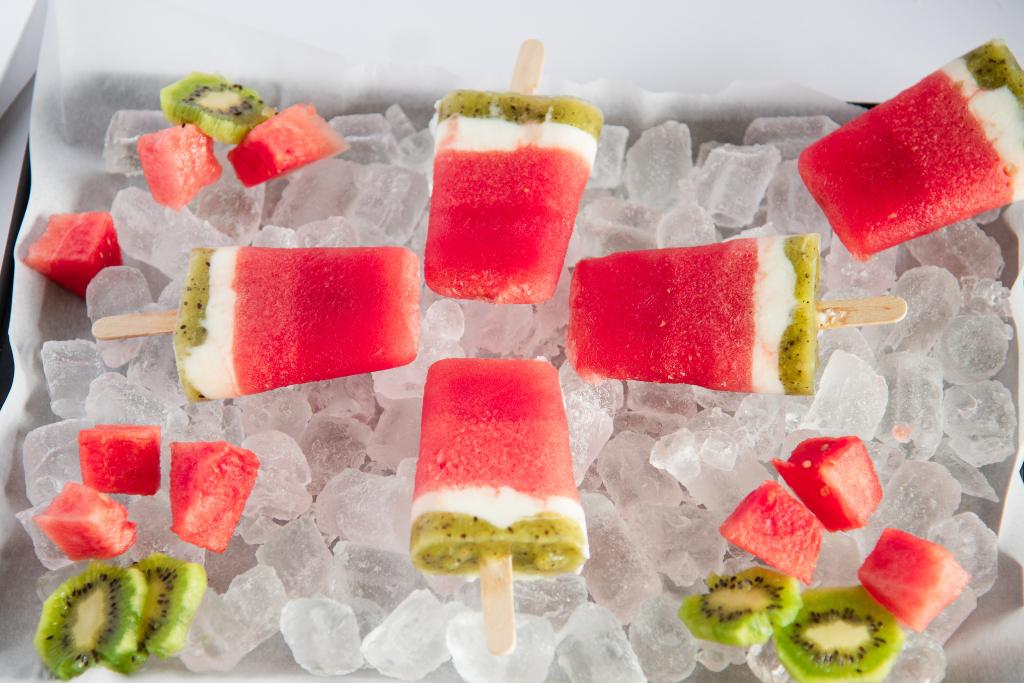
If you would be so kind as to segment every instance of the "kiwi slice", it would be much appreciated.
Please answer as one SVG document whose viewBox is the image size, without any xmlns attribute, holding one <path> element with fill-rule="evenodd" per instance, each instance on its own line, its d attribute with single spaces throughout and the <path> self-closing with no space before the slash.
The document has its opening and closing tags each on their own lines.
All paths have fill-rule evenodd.
<svg viewBox="0 0 1024 683">
<path fill-rule="evenodd" d="M 160 90 L 161 107 L 167 119 L 174 124 L 192 123 L 207 135 L 219 141 L 231 144 L 238 144 L 253 127 L 273 116 L 276 112 L 273 108 L 267 107 L 256 91 L 225 79 L 221 76 L 196 72 Z"/>
<path fill-rule="evenodd" d="M 207 588 L 207 579 L 204 567 L 199 564 L 181 561 L 159 553 L 154 553 L 134 565 L 143 575 L 149 586 L 142 612 L 142 620 L 138 650 L 143 656 L 151 654 L 164 658 L 179 653 L 184 646 L 189 627 Z"/>
<path fill-rule="evenodd" d="M 731 576 L 719 576 L 711 573 L 707 579 L 708 593 L 688 596 L 683 602 L 678 615 L 696 638 L 742 647 L 766 642 L 772 635 L 774 626 L 782 626 L 791 622 L 801 607 L 799 584 L 795 578 L 763 568 L 755 567 Z"/>
<path fill-rule="evenodd" d="M 862 586 L 812 589 L 803 592 L 803 607 L 791 623 L 776 629 L 775 644 L 779 659 L 797 683 L 827 683 L 841 682 L 877 683 L 885 679 L 902 648 L 904 635 L 893 616 L 873 599 Z"/>
<path fill-rule="evenodd" d="M 147 590 L 145 578 L 138 569 L 117 567 L 100 563 L 91 563 L 84 572 L 65 581 L 44 602 L 34 641 L 37 650 L 46 665 L 57 678 L 67 680 L 80 674 L 97 663 L 118 671 L 127 672 L 134 668 L 132 656 L 136 651 L 139 638 L 142 612 Z"/>
</svg>

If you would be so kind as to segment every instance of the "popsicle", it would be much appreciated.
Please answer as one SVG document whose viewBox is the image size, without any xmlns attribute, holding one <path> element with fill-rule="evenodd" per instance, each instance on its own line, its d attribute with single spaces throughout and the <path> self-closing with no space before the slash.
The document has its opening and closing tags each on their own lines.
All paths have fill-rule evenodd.
<svg viewBox="0 0 1024 683">
<path fill-rule="evenodd" d="M 846 248 L 860 259 L 960 220 L 1024 198 L 1024 73 L 1004 42 L 995 39 L 953 61 L 892 98 L 865 113 L 805 149 L 799 158 L 799 172 Z"/>
<path fill-rule="evenodd" d="M 896 297 L 818 303 L 818 235 L 806 235 L 735 239 L 720 243 L 692 247 L 625 252 L 578 262 L 570 286 L 570 316 L 566 355 L 584 379 L 616 378 L 666 383 L 689 383 L 717 390 L 770 393 L 811 394 L 814 389 L 817 329 L 823 327 L 894 322 L 905 316 L 906 303 Z"/>
<path fill-rule="evenodd" d="M 603 117 L 598 108 L 577 98 L 532 95 L 543 58 L 539 42 L 527 40 L 521 52 L 512 89 L 518 92 L 453 91 L 438 102 L 433 185 L 424 266 L 425 279 L 430 288 L 443 296 L 503 303 L 539 303 L 554 295 L 581 198 L 594 160 Z"/>
<path fill-rule="evenodd" d="M 413 361 L 417 352 L 419 325 L 419 264 L 413 252 L 397 247 L 279 249 L 251 247 L 193 249 L 178 311 L 118 316 L 98 320 L 92 330 L 98 340 L 173 332 L 177 365 L 183 391 L 190 400 L 217 399 L 257 393 L 284 386 L 397 367 Z"/>
<path fill-rule="evenodd" d="M 424 393 L 420 449 L 413 496 L 410 553 L 414 566 L 428 574 L 481 575 L 486 622 L 488 608 L 495 605 L 486 592 L 499 583 L 509 602 L 505 605 L 511 615 L 511 574 L 547 576 L 578 570 L 588 556 L 585 519 L 573 475 L 567 424 L 557 372 L 548 362 L 534 360 L 446 359 L 433 363 L 428 372 Z"/>
</svg>

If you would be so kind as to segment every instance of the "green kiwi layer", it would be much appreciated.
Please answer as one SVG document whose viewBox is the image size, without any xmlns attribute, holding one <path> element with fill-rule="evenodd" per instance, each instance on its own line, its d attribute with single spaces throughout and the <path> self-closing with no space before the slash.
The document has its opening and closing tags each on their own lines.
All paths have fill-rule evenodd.
<svg viewBox="0 0 1024 683">
<path fill-rule="evenodd" d="M 437 105 L 438 120 L 442 121 L 453 116 L 462 116 L 474 118 L 499 118 L 516 123 L 542 122 L 549 121 L 571 125 L 586 132 L 598 140 L 603 123 L 603 115 L 597 107 L 585 101 L 570 97 L 558 96 L 553 97 L 471 90 L 456 90 L 444 97 Z"/>
<path fill-rule="evenodd" d="M 474 574 L 478 572 L 481 560 L 511 554 L 515 573 L 534 575 L 554 575 L 575 571 L 585 560 L 585 534 L 576 522 L 563 516 L 545 513 L 517 522 L 508 527 L 500 528 L 477 517 L 459 513 L 429 512 L 418 516 L 412 527 L 410 551 L 414 566 L 424 573 L 443 574 Z"/>
<path fill-rule="evenodd" d="M 183 392 L 190 401 L 199 401 L 207 399 L 188 379 L 184 371 L 184 362 L 191 349 L 202 344 L 206 340 L 207 332 L 204 326 L 205 313 L 209 298 L 209 282 L 210 260 L 213 253 L 213 249 L 192 249 L 189 265 L 183 286 L 174 335 L 174 345 L 177 367 Z"/>
<path fill-rule="evenodd" d="M 787 326 L 780 343 L 779 376 L 787 394 L 808 395 L 814 393 L 814 383 L 817 360 L 817 312 L 816 308 L 819 274 L 819 236 L 814 233 L 786 238 L 784 248 L 787 257 L 792 264 L 796 275 L 795 295 L 797 303 L 792 313 L 791 323 Z"/>
<path fill-rule="evenodd" d="M 1015 95 L 1019 103 L 1024 107 L 1024 71 L 1004 42 L 998 39 L 990 41 L 963 56 L 969 70 L 976 80 L 979 86 L 984 89 L 995 89 L 1005 86 Z"/>
</svg>

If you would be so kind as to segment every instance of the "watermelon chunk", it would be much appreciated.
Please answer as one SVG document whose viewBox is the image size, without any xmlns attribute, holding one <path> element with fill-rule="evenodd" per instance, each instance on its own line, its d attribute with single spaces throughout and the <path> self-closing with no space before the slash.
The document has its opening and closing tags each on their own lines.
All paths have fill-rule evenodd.
<svg viewBox="0 0 1024 683">
<path fill-rule="evenodd" d="M 30 246 L 24 261 L 28 266 L 45 275 L 65 288 L 84 298 L 88 284 L 97 273 L 105 267 L 121 265 L 123 261 L 112 217 L 108 212 L 92 212 L 77 214 L 56 214 L 49 218 L 46 230 L 42 237 Z"/>
<path fill-rule="evenodd" d="M 127 509 L 109 497 L 81 484 L 69 482 L 43 512 L 35 516 L 34 520 L 40 528 L 71 560 L 98 559 L 109 559 L 121 554 L 136 542 L 136 525 L 127 519 Z"/>
<path fill-rule="evenodd" d="M 858 571 L 858 578 L 872 597 L 887 609 L 902 623 L 917 632 L 923 632 L 931 621 L 958 597 L 970 579 L 970 575 L 957 561 L 952 552 L 942 546 L 897 529 L 886 528 L 872 551 L 867 557 Z"/>
<path fill-rule="evenodd" d="M 871 459 L 861 439 L 854 435 L 836 438 L 814 438 L 803 441 L 796 447 L 788 461 L 773 460 L 775 468 L 800 499 L 819 518 L 828 531 L 843 531 L 863 527 L 882 499 L 882 488 Z"/>
<path fill-rule="evenodd" d="M 83 483 L 99 492 L 141 495 L 154 495 L 160 488 L 160 428 L 156 426 L 130 425 L 98 425 L 92 429 L 87 429 L 79 431 L 79 454 Z"/>
<path fill-rule="evenodd" d="M 217 181 L 223 171 L 214 153 L 213 140 L 193 125 L 186 124 L 143 135 L 138 139 L 137 148 L 142 169 L 154 200 L 158 203 L 178 211 L 189 203 L 202 188 Z"/>
<path fill-rule="evenodd" d="M 290 107 L 252 129 L 239 145 L 227 153 L 239 179 L 245 186 L 250 187 L 285 174 L 316 161 L 336 155 L 349 147 L 345 140 L 318 115 L 314 106 L 309 104 L 299 104 Z"/>
<path fill-rule="evenodd" d="M 775 481 L 766 481 L 744 498 L 720 527 L 721 535 L 735 545 L 757 556 L 771 566 L 806 583 L 811 581 L 819 554 L 823 531 L 823 526 L 816 516 Z"/>
<path fill-rule="evenodd" d="M 227 548 L 256 480 L 260 463 L 256 454 L 226 442 L 176 442 L 171 444 L 170 496 L 172 518 L 172 529 L 182 540 L 216 552 L 222 552 Z"/>
</svg>

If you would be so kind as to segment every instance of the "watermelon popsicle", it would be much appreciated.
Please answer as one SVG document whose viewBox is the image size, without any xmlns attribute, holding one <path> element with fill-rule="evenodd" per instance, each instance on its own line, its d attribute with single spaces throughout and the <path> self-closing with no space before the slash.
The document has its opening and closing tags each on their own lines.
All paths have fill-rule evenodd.
<svg viewBox="0 0 1024 683">
<path fill-rule="evenodd" d="M 1004 43 L 996 39 L 960 57 L 805 149 L 798 162 L 803 180 L 847 249 L 863 260 L 880 251 L 974 215 L 1024 198 L 1024 73 Z"/>
<path fill-rule="evenodd" d="M 818 238 L 817 234 L 782 237 L 748 238 L 701 246 L 616 253 L 603 258 L 585 259 L 576 265 L 570 289 L 570 316 L 566 355 L 584 379 L 614 378 L 666 383 L 689 383 L 717 390 L 771 393 L 810 394 L 814 391 L 817 330 L 821 327 L 894 322 L 905 315 L 905 302 L 895 297 L 825 303 L 817 301 L 818 267 Z"/>
<path fill-rule="evenodd" d="M 456 90 L 438 102 L 433 186 L 424 264 L 425 279 L 430 288 L 443 296 L 503 303 L 539 303 L 552 297 L 562 268 L 579 203 L 595 157 L 602 123 L 601 111 L 587 102 L 569 97 L 544 97 L 518 92 L 495 92 Z"/>
</svg>

